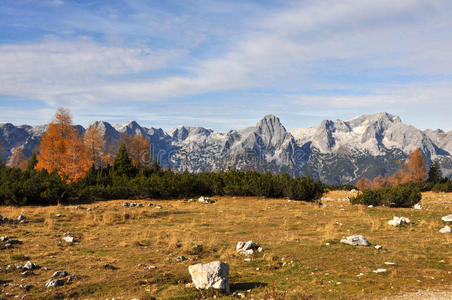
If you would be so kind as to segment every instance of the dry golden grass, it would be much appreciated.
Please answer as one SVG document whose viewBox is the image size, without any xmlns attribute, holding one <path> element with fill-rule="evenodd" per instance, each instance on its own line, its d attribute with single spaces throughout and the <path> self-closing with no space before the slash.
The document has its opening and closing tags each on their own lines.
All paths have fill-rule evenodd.
<svg viewBox="0 0 452 300">
<path fill-rule="evenodd" d="M 30 207 L 19 208 L 3 207 L 0 214 L 13 218 L 21 214 L 28 217 L 28 223 L 13 225 L 1 225 L 1 234 L 22 240 L 23 244 L 11 249 L 0 250 L 1 267 L 0 280 L 35 285 L 29 293 L 10 284 L 2 287 L 1 296 L 8 292 L 21 296 L 26 294 L 31 298 L 52 298 L 57 297 L 83 299 L 142 298 L 153 296 L 160 298 L 197 298 L 209 294 L 186 288 L 184 282 L 191 281 L 187 269 L 190 264 L 221 260 L 230 264 L 230 277 L 233 290 L 238 290 L 255 299 L 273 298 L 300 299 L 331 298 L 369 298 L 385 296 L 423 288 L 451 285 L 452 235 L 439 234 L 438 229 L 444 225 L 440 217 L 451 212 L 452 194 L 441 197 L 435 193 L 424 193 L 422 203 L 424 210 L 358 207 L 343 201 L 323 201 L 323 205 L 278 199 L 215 197 L 216 204 L 189 203 L 182 201 L 151 201 L 164 207 L 160 209 L 146 206 L 149 201 L 140 201 L 145 207 L 124 208 L 121 201 L 98 202 L 78 208 L 74 206 Z M 57 269 L 64 269 L 80 278 L 65 287 L 45 289 L 45 282 Z M 34 271 L 34 275 L 25 277 L 17 271 L 5 273 L 5 265 L 24 262 L 20 258 L 27 254 L 31 261 L 47 268 Z M 253 256 L 251 262 L 245 262 L 243 257 L 235 253 L 236 242 L 254 240 L 264 248 L 264 252 Z M 374 244 L 383 245 L 382 251 L 370 247 L 358 248 L 338 243 L 341 238 L 353 234 L 363 234 Z M 386 223 L 394 215 L 409 217 L 414 224 L 396 229 Z M 77 242 L 70 246 L 62 241 L 63 234 L 68 231 L 75 235 Z M 336 199 L 348 197 L 349 192 L 334 191 L 324 196 Z M 371 271 L 379 268 L 387 268 L 387 274 L 376 274 Z M 184 262 L 175 261 L 180 254 L 190 259 Z M 104 269 L 103 264 L 109 264 L 118 269 Z M 158 269 L 146 270 L 145 265 L 154 265 Z M 396 266 L 386 266 L 385 261 L 395 262 Z M 202 248 L 192 248 L 201 243 Z"/>
</svg>

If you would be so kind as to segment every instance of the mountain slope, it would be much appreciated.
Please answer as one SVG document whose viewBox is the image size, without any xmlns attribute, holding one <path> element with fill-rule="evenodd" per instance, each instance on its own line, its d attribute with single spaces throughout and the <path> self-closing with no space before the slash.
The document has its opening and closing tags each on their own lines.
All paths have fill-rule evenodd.
<svg viewBox="0 0 452 300">
<path fill-rule="evenodd" d="M 167 132 L 161 129 L 142 127 L 134 121 L 119 125 L 114 125 L 99 120 L 90 126 L 98 126 L 110 145 L 118 144 L 122 135 L 142 135 L 150 140 L 152 156 L 157 158 L 162 165 L 182 171 L 196 172 L 225 170 L 229 168 L 238 169 L 251 169 L 279 173 L 286 172 L 292 175 L 304 175 L 313 176 L 331 184 L 351 183 L 363 176 L 372 178 L 376 176 L 392 174 L 398 167 L 398 161 L 402 161 L 415 149 L 420 148 L 428 165 L 435 159 L 439 159 L 444 175 L 452 175 L 452 131 L 447 133 L 440 130 L 430 130 L 422 131 L 410 125 L 403 123 L 399 117 L 384 112 L 370 115 L 363 115 L 348 121 L 336 120 L 325 120 L 318 126 L 287 131 L 277 116 L 267 115 L 254 126 L 239 130 L 232 130 L 226 133 L 219 133 L 207 128 L 179 126 Z M 0 125 L 0 141 L 4 146 L 3 158 L 8 160 L 14 147 L 22 147 L 27 157 L 39 145 L 40 136 L 47 126 L 17 126 L 8 123 Z M 84 128 L 78 128 L 82 133 Z"/>
</svg>

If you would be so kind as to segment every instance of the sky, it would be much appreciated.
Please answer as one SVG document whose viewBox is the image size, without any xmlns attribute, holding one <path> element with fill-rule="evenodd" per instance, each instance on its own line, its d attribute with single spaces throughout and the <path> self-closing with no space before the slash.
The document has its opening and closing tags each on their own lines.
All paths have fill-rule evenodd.
<svg viewBox="0 0 452 300">
<path fill-rule="evenodd" d="M 75 123 L 86 126 L 98 119 L 118 124 L 135 119 L 141 126 L 169 129 L 179 125 L 201 126 L 224 131 L 252 126 L 267 113 L 277 115 L 288 129 L 315 126 L 325 119 L 351 119 L 359 115 L 384 111 L 400 116 L 403 122 L 422 128 L 452 130 L 452 0 L 318 0 L 314 1 L 244 0 L 150 0 L 146 1 L 126 0 L 0 0 L 0 122 L 35 125 L 48 123 L 58 107 L 69 108 Z"/>
</svg>

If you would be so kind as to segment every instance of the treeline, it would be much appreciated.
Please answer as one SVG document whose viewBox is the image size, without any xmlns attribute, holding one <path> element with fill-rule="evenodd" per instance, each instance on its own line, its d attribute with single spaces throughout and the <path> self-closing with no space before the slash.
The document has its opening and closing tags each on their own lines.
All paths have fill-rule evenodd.
<svg viewBox="0 0 452 300">
<path fill-rule="evenodd" d="M 150 148 L 149 141 L 140 135 L 134 137 L 122 136 L 120 148 L 107 144 L 98 128 L 92 126 L 82 135 L 73 127 L 69 111 L 59 108 L 48 129 L 43 135 L 38 155 L 34 155 L 28 163 L 21 152 L 15 149 L 8 165 L 0 164 L 0 205 L 51 205 L 59 203 L 69 203 L 98 200 L 152 198 L 169 199 L 210 195 L 286 197 L 296 200 L 312 201 L 321 197 L 324 188 L 321 182 L 307 177 L 299 177 L 293 178 L 286 174 L 278 175 L 253 171 L 243 171 L 231 170 L 224 172 L 210 172 L 195 174 L 174 172 L 160 167 L 158 163 L 150 157 Z"/>
<path fill-rule="evenodd" d="M 0 205 L 53 205 L 59 203 L 73 203 L 87 201 L 117 199 L 131 199 L 148 198 L 167 199 L 191 197 L 202 195 L 256 196 L 275 197 L 286 197 L 296 200 L 312 201 L 321 197 L 323 190 L 323 186 L 320 181 L 314 181 L 311 177 L 293 178 L 286 174 L 280 175 L 275 175 L 253 171 L 243 171 L 231 170 L 226 172 L 193 174 L 189 173 L 178 173 L 161 169 L 157 163 L 144 170 L 140 170 L 133 166 L 124 145 L 119 148 L 119 153 L 113 165 L 99 168 L 93 166 L 88 172 L 87 176 L 77 181 L 67 181 L 56 172 L 49 173 L 45 170 L 36 171 L 36 160 L 32 160 L 24 171 L 18 168 L 0 167 Z"/>
</svg>

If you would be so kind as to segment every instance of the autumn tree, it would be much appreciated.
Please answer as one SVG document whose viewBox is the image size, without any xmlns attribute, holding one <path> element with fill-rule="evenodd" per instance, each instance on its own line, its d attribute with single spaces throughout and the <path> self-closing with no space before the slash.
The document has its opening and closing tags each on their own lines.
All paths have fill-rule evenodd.
<svg viewBox="0 0 452 300">
<path fill-rule="evenodd" d="M 357 188 L 360 190 L 370 189 L 372 187 L 371 182 L 368 178 L 362 177 L 364 178 L 359 179 L 356 184 Z"/>
<path fill-rule="evenodd" d="M 105 142 L 104 136 L 100 128 L 95 125 L 91 125 L 87 130 L 84 135 L 84 142 L 88 149 L 89 158 L 93 161 L 95 168 L 105 167 L 113 163 L 112 154 L 107 149 L 106 140 Z"/>
<path fill-rule="evenodd" d="M 28 164 L 26 156 L 24 155 L 23 151 L 20 147 L 16 147 L 12 152 L 12 154 L 9 161 L 8 166 L 14 168 L 18 168 L 22 170 L 25 170 Z"/>
<path fill-rule="evenodd" d="M 149 140 L 141 135 L 130 136 L 128 135 L 123 135 L 122 140 L 127 149 L 128 154 L 131 160 L 133 165 L 137 168 L 142 170 L 149 166 L 151 159 L 150 148 L 150 144 Z"/>
<path fill-rule="evenodd" d="M 55 171 L 62 176 L 67 177 L 69 181 L 76 181 L 85 176 L 93 163 L 89 156 L 88 149 L 84 144 L 79 132 L 72 126 L 72 120 L 69 111 L 60 107 L 57 111 L 53 121 L 49 125 L 47 130 L 42 136 L 40 148 L 40 152 L 37 158 L 39 162 L 35 165 L 37 170 L 45 169 L 50 172 Z"/>
<path fill-rule="evenodd" d="M 403 181 L 404 182 L 408 182 L 412 181 L 417 182 L 421 182 L 425 180 L 426 172 L 426 171 L 423 158 L 421 153 L 419 149 L 415 149 L 412 153 L 409 158 L 406 165 L 406 176 Z"/>
</svg>

